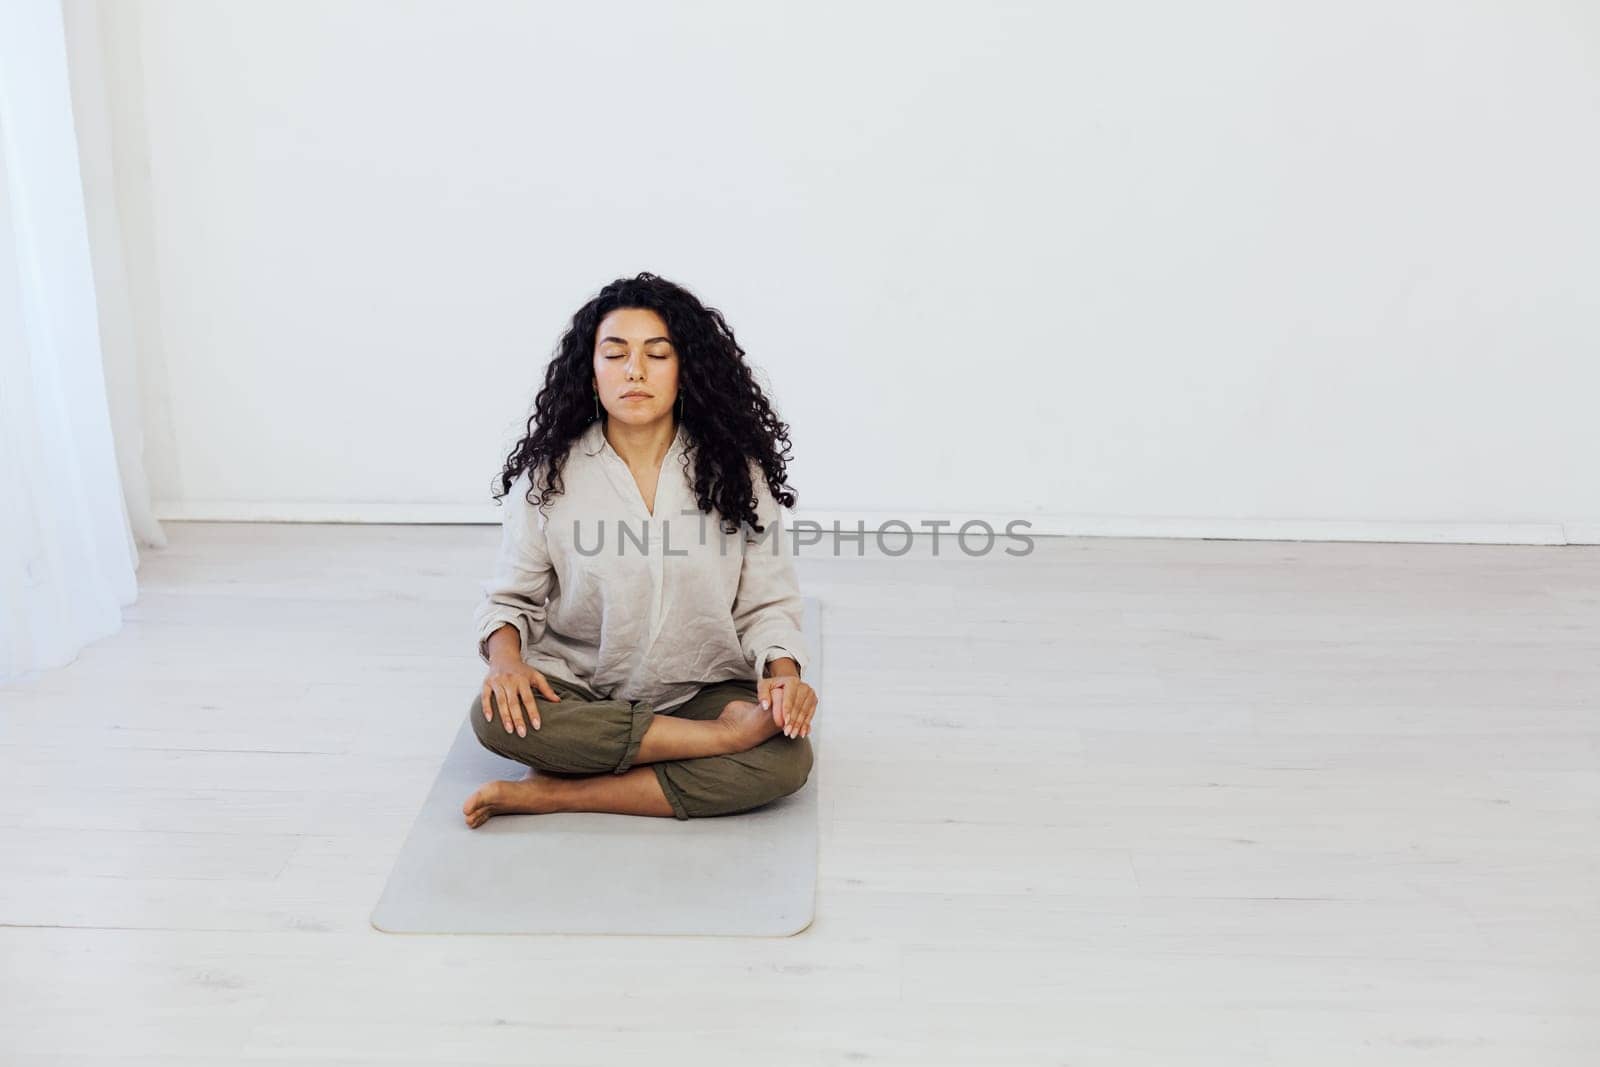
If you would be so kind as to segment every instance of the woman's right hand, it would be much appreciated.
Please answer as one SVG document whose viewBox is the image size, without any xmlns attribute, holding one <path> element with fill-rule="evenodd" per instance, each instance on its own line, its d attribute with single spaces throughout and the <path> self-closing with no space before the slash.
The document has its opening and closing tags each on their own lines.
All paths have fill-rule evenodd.
<svg viewBox="0 0 1600 1067">
<path fill-rule="evenodd" d="M 519 736 L 526 737 L 527 729 L 524 720 L 524 707 L 527 720 L 536 731 L 541 727 L 533 691 L 535 687 L 548 701 L 559 702 L 561 698 L 556 694 L 543 674 L 520 660 L 514 663 L 496 663 L 492 665 L 483 685 L 482 708 L 486 721 L 492 721 L 497 703 L 503 725 L 508 733 L 514 729 Z M 497 699 L 491 702 L 491 695 Z"/>
</svg>

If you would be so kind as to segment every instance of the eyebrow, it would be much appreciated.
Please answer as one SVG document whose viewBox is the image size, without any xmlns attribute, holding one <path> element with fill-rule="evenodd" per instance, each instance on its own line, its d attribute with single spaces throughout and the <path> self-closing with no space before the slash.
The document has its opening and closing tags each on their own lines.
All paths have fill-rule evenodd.
<svg viewBox="0 0 1600 1067">
<path fill-rule="evenodd" d="M 614 343 L 627 344 L 626 339 L 614 336 L 608 336 L 601 339 L 600 344 Z M 671 343 L 669 338 L 662 336 L 646 339 L 643 344 L 651 344 L 659 341 L 664 342 Z"/>
</svg>

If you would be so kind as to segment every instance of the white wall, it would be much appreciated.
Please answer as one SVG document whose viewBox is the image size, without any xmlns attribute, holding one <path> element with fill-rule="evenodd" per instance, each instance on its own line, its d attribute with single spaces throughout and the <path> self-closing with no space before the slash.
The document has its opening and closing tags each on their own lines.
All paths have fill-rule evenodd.
<svg viewBox="0 0 1600 1067">
<path fill-rule="evenodd" d="M 1600 540 L 1600 361 L 1600 8 L 1547 2 L 758 3 L 146 2 L 105 3 L 130 263 L 137 280 L 153 479 L 164 517 L 496 519 L 487 494 L 566 318 L 604 281 L 645 268 L 679 280 L 725 311 L 793 427 L 800 516 L 1024 515 L 1058 531 L 1542 541 Z"/>
</svg>

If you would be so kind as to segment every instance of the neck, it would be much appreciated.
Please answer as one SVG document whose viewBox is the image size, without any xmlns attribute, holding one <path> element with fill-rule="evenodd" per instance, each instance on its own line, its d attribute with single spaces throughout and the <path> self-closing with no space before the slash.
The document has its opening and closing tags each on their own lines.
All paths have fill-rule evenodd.
<svg viewBox="0 0 1600 1067">
<path fill-rule="evenodd" d="M 654 421 L 640 425 L 629 424 L 607 417 L 603 429 L 605 439 L 630 468 L 659 469 L 674 439 L 677 428 L 671 414 Z"/>
</svg>

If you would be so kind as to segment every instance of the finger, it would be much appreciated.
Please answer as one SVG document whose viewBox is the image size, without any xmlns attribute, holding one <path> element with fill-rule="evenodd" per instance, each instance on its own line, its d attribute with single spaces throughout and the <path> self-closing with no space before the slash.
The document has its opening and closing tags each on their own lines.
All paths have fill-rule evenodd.
<svg viewBox="0 0 1600 1067">
<path fill-rule="evenodd" d="M 800 736 L 808 736 L 811 731 L 812 723 L 817 705 L 817 701 L 814 694 L 808 692 L 802 725 L 802 730 Z"/>
<path fill-rule="evenodd" d="M 527 679 L 521 679 L 521 689 L 524 705 L 527 709 L 529 725 L 537 731 L 540 727 L 540 719 L 536 699 Z"/>
<path fill-rule="evenodd" d="M 791 737 L 801 737 L 809 720 L 810 695 L 808 687 L 800 686 L 790 698 L 791 707 L 788 716 L 792 725 Z"/>
<path fill-rule="evenodd" d="M 770 700 L 771 680 L 763 678 L 757 680 L 758 692 L 758 702 L 763 710 L 768 710 L 771 706 Z"/>
<path fill-rule="evenodd" d="M 486 721 L 492 721 L 494 710 L 492 700 L 492 692 L 489 684 L 486 680 L 483 687 L 481 697 L 481 709 Z"/>
<path fill-rule="evenodd" d="M 540 691 L 545 697 L 553 702 L 558 702 L 561 698 L 555 692 L 545 676 L 541 673 L 536 675 Z"/>
<path fill-rule="evenodd" d="M 500 716 L 505 732 L 509 733 L 513 732 L 513 728 L 510 711 L 511 703 L 507 687 L 502 684 L 496 686 L 496 694 L 498 699 Z"/>
<path fill-rule="evenodd" d="M 805 727 L 807 719 L 805 698 L 803 692 L 793 694 L 790 699 L 792 706 L 788 715 L 791 725 L 789 734 L 792 739 L 800 737 Z"/>
<path fill-rule="evenodd" d="M 780 683 L 776 683 L 771 690 L 771 698 L 773 702 L 774 717 L 779 725 L 787 732 L 789 725 L 786 687 Z"/>
<path fill-rule="evenodd" d="M 527 733 L 527 728 L 521 690 L 520 681 L 507 685 L 510 696 L 511 712 L 516 731 L 519 737 L 525 737 Z"/>
<path fill-rule="evenodd" d="M 797 693 L 790 697 L 791 706 L 787 716 L 790 724 L 789 737 L 799 737 L 804 728 L 807 720 L 805 698 L 803 693 Z"/>
</svg>

